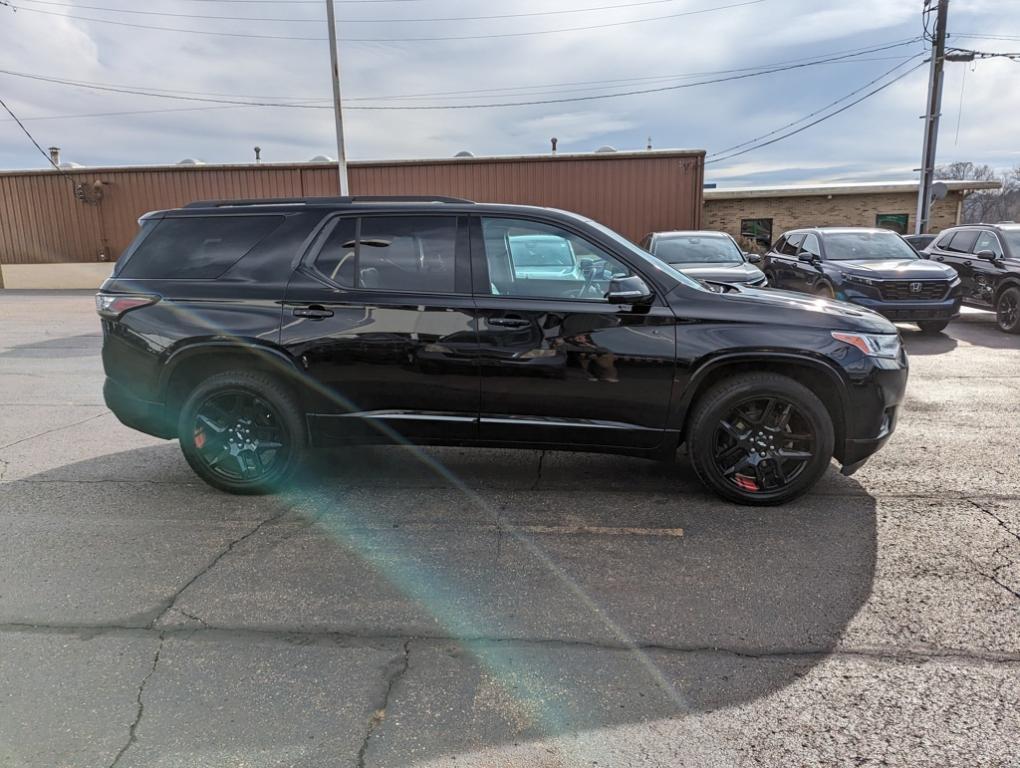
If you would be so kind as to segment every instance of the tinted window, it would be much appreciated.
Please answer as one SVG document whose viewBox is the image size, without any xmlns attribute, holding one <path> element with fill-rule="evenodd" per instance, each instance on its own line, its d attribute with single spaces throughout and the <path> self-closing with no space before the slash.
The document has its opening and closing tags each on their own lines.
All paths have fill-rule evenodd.
<svg viewBox="0 0 1020 768">
<path fill-rule="evenodd" d="M 741 251 L 729 237 L 707 236 L 693 236 L 677 236 L 659 239 L 656 243 L 654 255 L 670 264 L 711 263 L 742 263 L 744 259 Z"/>
<path fill-rule="evenodd" d="M 805 237 L 801 249 L 805 254 L 808 254 L 816 258 L 821 258 L 821 253 L 818 239 L 815 234 L 810 234 Z"/>
<path fill-rule="evenodd" d="M 990 251 L 994 253 L 997 258 L 1001 258 L 1003 254 L 1000 243 L 996 235 L 991 232 L 985 231 L 980 234 L 974 247 L 974 253 L 978 253 L 984 251 Z"/>
<path fill-rule="evenodd" d="M 972 252 L 978 236 L 978 232 L 971 230 L 964 230 L 956 233 L 953 237 L 946 249 L 953 252 L 968 253 Z"/>
<path fill-rule="evenodd" d="M 1020 230 L 1014 229 L 1008 230 L 1001 230 L 1001 234 L 1011 252 L 1015 259 L 1020 253 Z"/>
<path fill-rule="evenodd" d="M 778 253 L 782 253 L 784 248 L 786 247 L 786 237 L 782 236 L 776 243 L 772 250 Z"/>
<path fill-rule="evenodd" d="M 612 277 L 632 274 L 628 268 L 598 247 L 573 234 L 554 226 L 523 220 L 495 218 L 482 218 L 482 231 L 492 295 L 555 299 L 603 300 Z M 535 257 L 540 250 L 542 258 Z"/>
<path fill-rule="evenodd" d="M 947 234 L 945 234 L 940 237 L 936 244 L 936 247 L 942 249 L 947 249 L 950 242 L 954 234 L 952 231 Z"/>
<path fill-rule="evenodd" d="M 118 276 L 139 279 L 215 279 L 221 275 L 282 223 L 283 216 L 217 216 L 203 217 L 167 218 L 156 223 L 151 232 L 140 244 L 127 261 Z"/>
<path fill-rule="evenodd" d="M 355 288 L 432 293 L 453 293 L 455 289 L 455 259 L 458 221 L 456 217 L 422 216 L 391 216 L 339 220 L 316 259 L 316 268 L 323 274 L 344 287 Z"/>
<path fill-rule="evenodd" d="M 842 261 L 847 260 L 873 260 L 916 259 L 920 258 L 916 251 L 894 232 L 866 232 L 831 232 L 824 235 L 826 260 Z"/>
<path fill-rule="evenodd" d="M 795 234 L 786 236 L 785 242 L 782 244 L 782 249 L 777 252 L 794 257 L 797 253 L 800 245 L 804 238 L 804 235 Z"/>
</svg>

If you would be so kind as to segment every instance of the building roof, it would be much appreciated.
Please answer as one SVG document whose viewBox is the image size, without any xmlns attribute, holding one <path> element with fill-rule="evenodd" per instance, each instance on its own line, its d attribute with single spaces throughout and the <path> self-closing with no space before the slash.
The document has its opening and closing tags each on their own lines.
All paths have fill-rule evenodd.
<svg viewBox="0 0 1020 768">
<path fill-rule="evenodd" d="M 919 181 L 910 180 L 855 183 L 832 183 L 820 185 L 796 184 L 792 185 L 741 187 L 705 189 L 703 193 L 706 201 L 728 199 L 850 195 L 893 193 L 917 193 L 919 189 Z M 940 180 L 951 192 L 1001 188 L 1001 183 L 997 181 L 953 180 Z"/>
<path fill-rule="evenodd" d="M 380 160 L 348 160 L 348 166 L 392 167 L 397 166 L 484 164 L 589 160 L 602 162 L 629 159 L 704 157 L 705 149 L 653 149 L 647 150 L 575 153 L 563 152 L 526 155 L 498 155 L 486 156 Z M 336 161 L 277 162 L 263 162 L 256 163 L 179 163 L 144 165 L 84 166 L 61 169 L 71 174 L 94 174 L 98 172 L 128 172 L 159 171 L 206 172 L 249 168 L 254 169 L 329 168 L 336 167 Z M 19 176 L 56 173 L 52 166 L 43 168 L 0 170 L 0 176 Z"/>
</svg>

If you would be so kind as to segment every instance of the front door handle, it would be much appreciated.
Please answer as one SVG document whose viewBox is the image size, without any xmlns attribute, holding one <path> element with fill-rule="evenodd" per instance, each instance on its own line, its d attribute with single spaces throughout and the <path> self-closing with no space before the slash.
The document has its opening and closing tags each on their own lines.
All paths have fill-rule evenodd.
<svg viewBox="0 0 1020 768">
<path fill-rule="evenodd" d="M 318 320 L 334 317 L 334 312 L 319 305 L 314 305 L 306 307 L 293 309 L 293 316 Z"/>
<path fill-rule="evenodd" d="M 963 266 L 969 267 L 972 266 L 972 261 L 970 260 L 966 260 L 964 261 L 963 262 Z"/>
<path fill-rule="evenodd" d="M 497 317 L 495 318 L 489 318 L 487 321 L 490 326 L 504 327 L 509 328 L 522 328 L 530 325 L 530 321 L 522 318 L 506 317 Z"/>
</svg>

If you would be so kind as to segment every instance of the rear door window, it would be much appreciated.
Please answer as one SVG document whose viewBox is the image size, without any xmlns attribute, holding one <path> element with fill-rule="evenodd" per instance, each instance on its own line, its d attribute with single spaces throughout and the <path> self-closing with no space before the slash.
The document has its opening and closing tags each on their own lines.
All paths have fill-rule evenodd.
<svg viewBox="0 0 1020 768">
<path fill-rule="evenodd" d="M 118 273 L 118 277 L 138 279 L 214 279 L 219 277 L 283 223 L 284 216 L 210 216 L 165 218 L 159 221 L 131 254 L 123 268 Z"/>
<path fill-rule="evenodd" d="M 339 285 L 349 288 L 390 291 L 433 293 L 455 293 L 456 275 L 455 263 L 459 220 L 456 216 L 366 216 L 340 219 L 315 259 L 315 269 Z"/>
<path fill-rule="evenodd" d="M 956 253 L 972 253 L 978 237 L 978 232 L 974 230 L 963 230 L 955 233 L 946 250 Z"/>
</svg>

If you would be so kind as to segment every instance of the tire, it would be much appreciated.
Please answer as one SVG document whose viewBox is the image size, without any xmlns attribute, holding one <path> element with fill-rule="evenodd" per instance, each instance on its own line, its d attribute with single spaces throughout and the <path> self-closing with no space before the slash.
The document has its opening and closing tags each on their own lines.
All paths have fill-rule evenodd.
<svg viewBox="0 0 1020 768">
<path fill-rule="evenodd" d="M 996 319 L 999 329 L 1007 333 L 1020 334 L 1020 287 L 1009 287 L 1002 291 L 996 300 Z"/>
<path fill-rule="evenodd" d="M 257 372 L 231 371 L 212 376 L 197 386 L 184 403 L 178 419 L 178 434 L 183 455 L 195 473 L 211 486 L 229 493 L 251 495 L 273 493 L 284 488 L 304 461 L 307 452 L 308 438 L 302 411 L 292 392 L 272 375 Z"/>
<path fill-rule="evenodd" d="M 786 376 L 768 373 L 749 373 L 722 380 L 701 396 L 692 410 L 687 433 L 688 452 L 695 471 L 702 483 L 723 498 L 741 504 L 756 506 L 778 505 L 796 498 L 811 488 L 828 468 L 834 447 L 834 430 L 831 417 L 821 400 L 805 386 Z M 779 432 L 770 428 L 750 426 L 753 419 L 735 418 L 735 412 L 748 413 L 770 400 L 776 401 L 774 416 L 781 418 L 786 405 L 792 406 L 792 415 L 787 415 L 787 432 Z M 742 472 L 726 471 L 720 464 L 742 466 L 742 462 L 755 462 Z M 779 450 L 785 456 L 799 455 L 797 459 L 779 458 Z M 804 429 L 810 432 L 811 442 L 806 441 Z M 762 405 L 760 415 L 767 416 L 767 408 Z M 738 443 L 735 432 L 747 439 Z M 772 484 L 779 476 L 785 481 L 781 484 Z M 749 444 L 754 450 L 744 450 L 743 444 Z M 786 433 L 798 439 L 787 441 Z"/>
<path fill-rule="evenodd" d="M 940 334 L 949 324 L 949 320 L 938 320 L 936 321 L 918 321 L 917 324 L 923 334 L 930 335 Z"/>
</svg>

